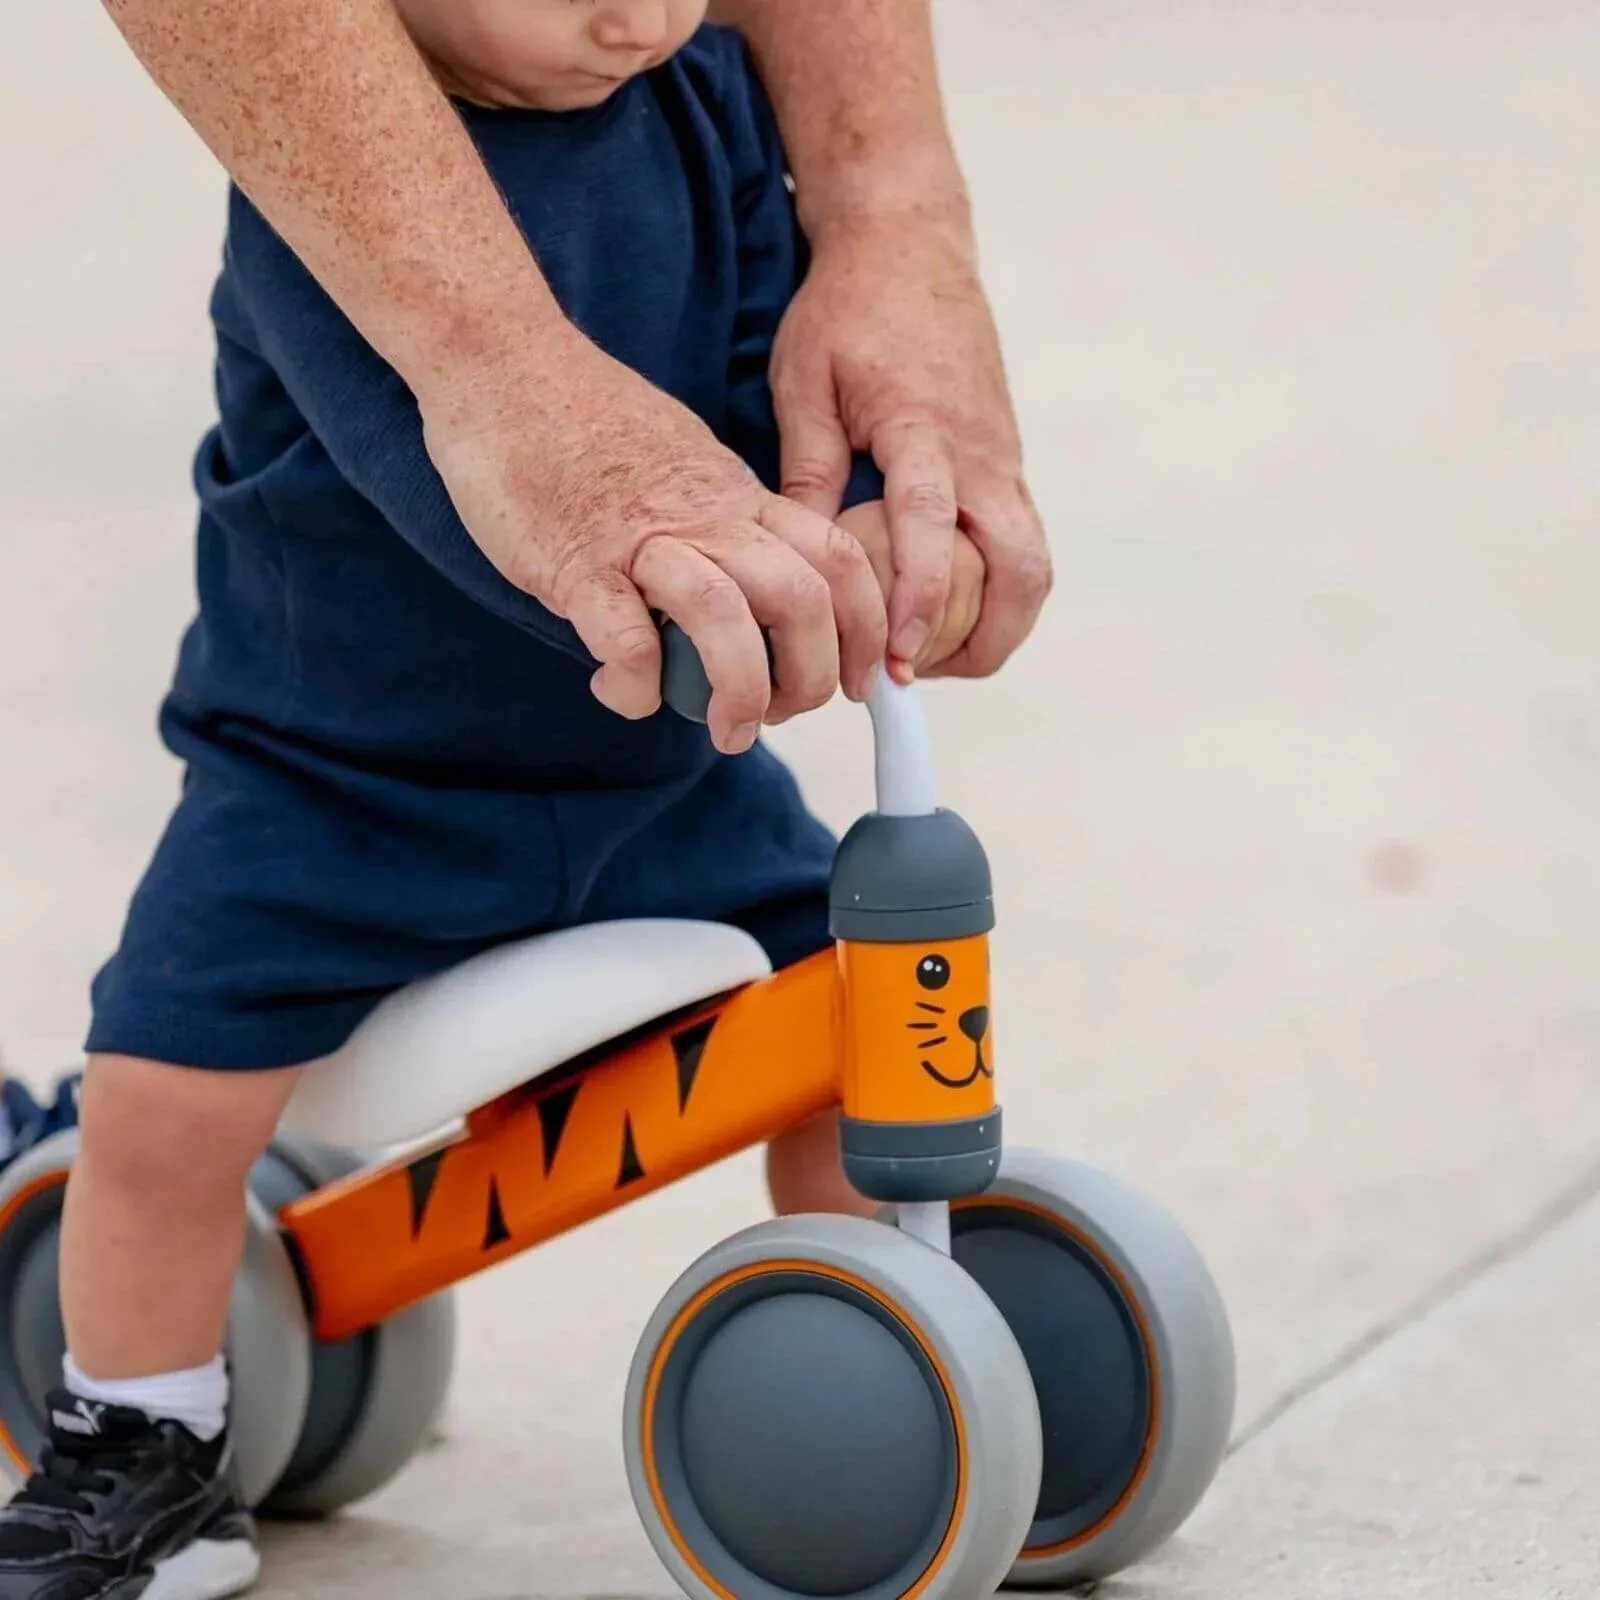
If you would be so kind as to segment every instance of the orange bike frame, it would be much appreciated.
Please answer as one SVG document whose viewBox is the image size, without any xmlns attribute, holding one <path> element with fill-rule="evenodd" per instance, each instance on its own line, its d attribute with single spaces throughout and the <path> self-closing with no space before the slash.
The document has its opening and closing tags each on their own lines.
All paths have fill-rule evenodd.
<svg viewBox="0 0 1600 1600">
<path fill-rule="evenodd" d="M 279 1221 L 299 1267 L 316 1335 L 327 1342 L 356 1334 L 429 1295 L 839 1105 L 876 1121 L 916 1124 L 981 1115 L 995 1104 L 985 1041 L 965 1041 L 954 1026 L 959 1008 L 988 1004 L 988 941 L 979 938 L 913 945 L 843 945 L 548 1073 L 469 1115 L 464 1132 L 447 1143 L 357 1173 L 287 1206 Z M 938 992 L 918 986 L 917 973 L 932 958 L 949 975 Z"/>
<path fill-rule="evenodd" d="M 839 1101 L 838 1031 L 842 979 L 831 950 L 679 1017 L 601 1056 L 543 1076 L 471 1114 L 464 1133 L 447 1144 L 355 1174 L 284 1208 L 280 1221 L 301 1272 L 316 1335 L 325 1341 L 347 1337 L 446 1287 L 739 1151 L 773 1137 Z"/>
</svg>

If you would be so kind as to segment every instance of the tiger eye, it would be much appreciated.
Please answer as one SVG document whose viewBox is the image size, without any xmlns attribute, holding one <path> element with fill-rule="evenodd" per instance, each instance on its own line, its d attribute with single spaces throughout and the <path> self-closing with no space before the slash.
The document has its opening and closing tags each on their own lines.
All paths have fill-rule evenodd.
<svg viewBox="0 0 1600 1600">
<path fill-rule="evenodd" d="M 917 981 L 923 988 L 936 991 L 944 988 L 949 981 L 951 974 L 949 963 L 940 955 L 930 955 L 923 958 L 916 970 Z"/>
</svg>

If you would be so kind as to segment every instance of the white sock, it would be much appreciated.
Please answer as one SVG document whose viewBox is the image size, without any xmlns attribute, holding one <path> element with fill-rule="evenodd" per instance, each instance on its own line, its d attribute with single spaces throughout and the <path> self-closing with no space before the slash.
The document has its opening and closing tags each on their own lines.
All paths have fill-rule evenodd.
<svg viewBox="0 0 1600 1600">
<path fill-rule="evenodd" d="M 203 1441 L 213 1440 L 224 1430 L 230 1383 L 224 1361 L 220 1355 L 204 1366 L 184 1371 L 133 1379 L 101 1381 L 85 1375 L 69 1353 L 64 1360 L 65 1387 L 81 1400 L 140 1410 L 153 1420 L 177 1421 Z"/>
</svg>

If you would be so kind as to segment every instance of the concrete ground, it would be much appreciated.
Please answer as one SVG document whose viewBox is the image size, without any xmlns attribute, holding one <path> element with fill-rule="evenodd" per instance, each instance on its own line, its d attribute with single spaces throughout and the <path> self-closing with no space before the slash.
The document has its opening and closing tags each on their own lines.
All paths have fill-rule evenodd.
<svg viewBox="0 0 1600 1600">
<path fill-rule="evenodd" d="M 1031 477 L 1059 553 L 1060 597 L 1024 658 L 995 686 L 940 688 L 933 699 L 947 789 L 991 845 L 1004 917 L 997 952 L 1005 1103 L 1014 1135 L 1120 1168 L 1176 1208 L 1214 1263 L 1234 1315 L 1242 1371 L 1237 1443 L 1207 1503 L 1165 1553 L 1101 1591 L 1138 1600 L 1593 1594 L 1600 1579 L 1600 1279 L 1600 634 L 1594 626 L 1600 496 L 1600 33 L 1591 4 L 1477 0 L 1091 5 L 941 0 L 948 80 L 1031 452 Z M 0 61 L 0 1037 L 12 1061 L 38 1077 L 72 1057 L 84 1020 L 84 990 L 175 789 L 150 723 L 189 603 L 187 458 L 208 413 L 204 296 L 218 250 L 219 184 L 205 154 L 139 75 L 91 0 L 19 9 Z M 389 1492 L 334 1527 L 274 1537 L 269 1595 L 655 1596 L 669 1589 L 628 1508 L 616 1437 L 630 1345 L 660 1290 L 696 1252 L 760 1212 L 757 1169 L 746 1159 L 504 1269 L 468 1289 L 460 1380 L 446 1438 Z M 867 797 L 866 729 L 841 708 L 783 739 L 826 815 L 846 821 Z"/>
</svg>

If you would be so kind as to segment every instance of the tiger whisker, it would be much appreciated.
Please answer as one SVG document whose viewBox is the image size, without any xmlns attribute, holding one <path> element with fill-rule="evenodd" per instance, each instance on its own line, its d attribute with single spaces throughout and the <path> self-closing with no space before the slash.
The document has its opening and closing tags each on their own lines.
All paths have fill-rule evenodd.
<svg viewBox="0 0 1600 1600">
<path fill-rule="evenodd" d="M 925 1048 L 930 1048 L 941 1045 L 948 1042 L 948 1036 L 941 1035 L 933 1039 L 922 1041 Z"/>
<path fill-rule="evenodd" d="M 945 1009 L 941 1006 L 928 1002 L 915 1002 L 917 1009 L 926 1011 L 940 1015 L 944 1014 Z"/>
<path fill-rule="evenodd" d="M 937 1029 L 941 1024 L 934 1021 L 913 1021 L 906 1025 L 909 1030 L 928 1031 Z"/>
</svg>

